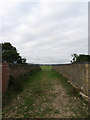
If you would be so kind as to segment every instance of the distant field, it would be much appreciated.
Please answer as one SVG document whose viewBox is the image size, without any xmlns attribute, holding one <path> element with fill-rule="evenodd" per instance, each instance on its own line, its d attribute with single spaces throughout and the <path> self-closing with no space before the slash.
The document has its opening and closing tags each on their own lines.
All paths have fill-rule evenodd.
<svg viewBox="0 0 90 120">
<path fill-rule="evenodd" d="M 41 66 L 41 69 L 44 71 L 50 71 L 48 72 L 52 71 L 52 66 Z"/>
</svg>

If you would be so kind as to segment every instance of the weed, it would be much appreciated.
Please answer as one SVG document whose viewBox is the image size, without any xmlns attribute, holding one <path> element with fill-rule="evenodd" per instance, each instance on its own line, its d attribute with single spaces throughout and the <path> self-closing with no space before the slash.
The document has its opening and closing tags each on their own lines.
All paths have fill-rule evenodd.
<svg viewBox="0 0 90 120">
<path fill-rule="evenodd" d="M 59 110 L 57 110 L 56 109 L 55 114 L 58 114 L 59 112 Z"/>
</svg>

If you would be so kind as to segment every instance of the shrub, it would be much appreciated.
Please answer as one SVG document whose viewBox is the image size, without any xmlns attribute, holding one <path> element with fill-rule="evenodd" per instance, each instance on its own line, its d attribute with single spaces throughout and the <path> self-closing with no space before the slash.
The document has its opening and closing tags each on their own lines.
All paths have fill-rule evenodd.
<svg viewBox="0 0 90 120">
<path fill-rule="evenodd" d="M 22 80 L 21 77 L 17 78 L 15 78 L 10 75 L 10 77 L 9 86 L 7 86 L 16 92 L 24 90 L 23 89 L 22 82 L 23 78 Z"/>
</svg>

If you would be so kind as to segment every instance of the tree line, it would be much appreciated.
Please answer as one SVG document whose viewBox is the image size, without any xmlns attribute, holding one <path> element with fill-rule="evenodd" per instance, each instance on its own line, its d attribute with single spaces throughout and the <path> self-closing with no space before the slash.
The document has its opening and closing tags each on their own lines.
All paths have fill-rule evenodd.
<svg viewBox="0 0 90 120">
<path fill-rule="evenodd" d="M 80 54 L 79 55 L 75 53 L 73 55 L 72 53 L 72 58 L 71 63 L 84 62 L 90 62 L 90 55 Z"/>
<path fill-rule="evenodd" d="M 12 45 L 10 42 L 4 42 L 6 43 L 2 43 L 2 62 L 7 63 L 11 63 L 24 64 L 26 63 L 26 59 L 21 57 L 20 54 L 21 53 L 18 53 L 16 48 L 13 46 Z M 90 55 L 80 54 L 79 55 L 75 53 L 71 55 L 72 57 L 71 63 L 82 62 L 90 62 Z"/>
<path fill-rule="evenodd" d="M 16 48 L 12 46 L 10 42 L 4 42 L 6 43 L 2 43 L 2 62 L 5 63 L 11 63 L 24 64 L 26 63 L 26 59 L 21 57 L 20 54 L 21 53 L 18 53 Z"/>
</svg>

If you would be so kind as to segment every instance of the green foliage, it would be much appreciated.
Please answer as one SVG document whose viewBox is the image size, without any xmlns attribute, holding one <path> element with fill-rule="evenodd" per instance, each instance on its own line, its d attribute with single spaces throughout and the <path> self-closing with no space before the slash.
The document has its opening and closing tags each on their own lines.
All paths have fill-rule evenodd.
<svg viewBox="0 0 90 120">
<path fill-rule="evenodd" d="M 77 55 L 76 53 L 71 56 L 73 57 L 71 62 L 75 63 L 76 62 L 90 62 L 90 55 L 87 55 L 83 54 Z"/>
<path fill-rule="evenodd" d="M 3 52 L 7 50 L 15 50 L 16 52 L 16 48 L 11 45 L 12 44 L 8 42 L 4 42 L 6 43 L 2 44 L 2 52 Z"/>
<path fill-rule="evenodd" d="M 3 60 L 4 61 L 11 63 L 14 63 L 16 60 L 17 62 L 17 60 L 19 56 L 19 55 L 16 51 L 12 50 L 6 50 L 8 51 L 4 51 L 2 54 Z"/>
<path fill-rule="evenodd" d="M 11 76 L 10 77 L 9 86 L 12 90 L 16 92 L 24 90 L 23 89 L 22 82 L 23 78 L 22 80 L 19 76 L 19 78 L 15 78 Z"/>
<path fill-rule="evenodd" d="M 26 59 L 21 57 L 17 51 L 17 49 L 10 44 L 12 43 L 7 42 L 5 43 L 3 43 L 2 46 L 2 61 L 4 62 L 13 63 L 17 63 L 22 64 L 26 63 Z"/>
<path fill-rule="evenodd" d="M 86 55 L 82 54 L 78 56 L 76 61 L 79 62 L 90 62 L 90 55 Z"/>
</svg>

